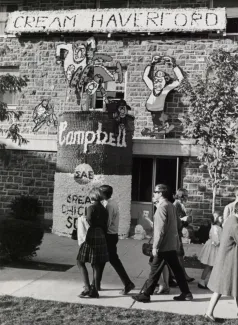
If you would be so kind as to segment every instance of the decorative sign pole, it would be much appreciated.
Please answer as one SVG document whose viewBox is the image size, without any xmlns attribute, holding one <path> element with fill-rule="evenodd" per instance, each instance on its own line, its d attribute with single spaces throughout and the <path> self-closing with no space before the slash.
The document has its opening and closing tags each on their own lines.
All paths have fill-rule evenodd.
<svg viewBox="0 0 238 325">
<path fill-rule="evenodd" d="M 123 124 L 118 124 L 111 113 L 92 111 L 75 111 L 73 112 L 65 112 L 59 118 L 58 142 L 57 163 L 57 171 L 55 175 L 55 182 L 53 206 L 53 232 L 60 235 L 70 236 L 72 232 L 77 226 L 77 218 L 85 214 L 85 208 L 91 203 L 88 194 L 92 187 L 107 184 L 112 186 L 114 191 L 113 195 L 119 205 L 120 216 L 119 229 L 119 234 L 122 239 L 128 235 L 131 218 L 130 210 L 131 204 L 131 183 L 132 179 L 131 175 L 132 161 L 132 141 L 134 126 L 134 118 L 128 114 Z"/>
</svg>

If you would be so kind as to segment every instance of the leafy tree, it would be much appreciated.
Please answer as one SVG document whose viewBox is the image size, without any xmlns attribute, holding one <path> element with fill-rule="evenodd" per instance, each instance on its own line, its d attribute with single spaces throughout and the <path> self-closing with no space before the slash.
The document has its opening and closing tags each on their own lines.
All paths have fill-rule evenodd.
<svg viewBox="0 0 238 325">
<path fill-rule="evenodd" d="M 188 105 L 188 112 L 181 117 L 183 128 L 183 133 L 186 138 L 194 139 L 201 149 L 198 158 L 201 163 L 200 168 L 206 167 L 210 177 L 209 181 L 213 191 L 212 212 L 215 210 L 215 200 L 218 186 L 224 180 L 228 179 L 231 168 L 236 164 L 235 159 L 236 153 L 238 122 L 237 124 L 238 112 L 237 75 L 238 67 L 238 63 L 237 58 L 228 52 L 221 50 L 216 50 L 209 55 L 207 66 L 205 80 L 199 79 L 195 85 L 191 85 L 188 81 L 184 82 L 181 90 L 187 95 Z"/>
<path fill-rule="evenodd" d="M 0 101 L 0 121 L 2 125 L 6 121 L 12 124 L 5 130 L 0 124 L 0 132 L 6 134 L 7 138 L 11 139 L 11 140 L 19 145 L 28 143 L 28 141 L 20 135 L 20 131 L 19 127 L 17 123 L 12 123 L 12 119 L 13 120 L 19 121 L 20 117 L 22 116 L 23 112 L 19 111 L 8 110 L 7 104 Z M 0 94 L 3 94 L 7 92 L 13 93 L 20 92 L 22 88 L 26 86 L 28 81 L 27 76 L 19 77 L 12 75 L 9 74 L 5 75 L 0 75 Z M 4 149 L 5 145 L 0 142 L 0 149 Z"/>
</svg>

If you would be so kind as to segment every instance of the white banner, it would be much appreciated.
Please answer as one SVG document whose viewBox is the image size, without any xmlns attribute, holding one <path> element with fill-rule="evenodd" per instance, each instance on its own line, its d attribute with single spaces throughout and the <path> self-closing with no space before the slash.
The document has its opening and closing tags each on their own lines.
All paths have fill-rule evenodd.
<svg viewBox="0 0 238 325">
<path fill-rule="evenodd" d="M 158 9 L 154 8 L 146 9 L 125 9 L 70 10 L 52 11 L 18 11 L 9 14 L 5 32 L 13 34 L 22 33 L 37 33 L 44 32 L 48 33 L 61 32 L 101 32 L 105 33 L 128 32 L 187 32 L 221 30 L 225 30 L 226 26 L 226 13 L 225 8 L 217 8 L 213 9 L 203 8 L 191 8 L 185 9 L 181 8 L 175 9 Z"/>
<path fill-rule="evenodd" d="M 118 203 L 120 219 L 119 220 L 119 228 L 118 232 L 121 238 L 124 238 L 128 236 L 131 220 L 131 189 L 132 179 L 131 175 L 94 175 L 94 179 L 90 183 L 84 184 L 80 184 L 75 181 L 74 174 L 66 173 L 61 173 L 55 172 L 55 180 L 53 204 L 53 232 L 59 235 L 70 236 L 72 232 L 77 226 L 77 219 L 83 215 L 85 215 L 85 207 L 91 204 L 88 194 L 92 188 L 105 184 L 109 185 L 113 187 L 113 197 Z"/>
</svg>

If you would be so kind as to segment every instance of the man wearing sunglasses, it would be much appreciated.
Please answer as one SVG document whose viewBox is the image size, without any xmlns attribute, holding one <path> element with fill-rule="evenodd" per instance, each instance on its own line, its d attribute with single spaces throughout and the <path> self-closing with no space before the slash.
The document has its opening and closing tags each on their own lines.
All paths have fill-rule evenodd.
<svg viewBox="0 0 238 325">
<path fill-rule="evenodd" d="M 177 296 L 172 299 L 179 301 L 188 301 L 194 299 L 190 291 L 182 268 L 179 262 L 177 252 L 179 245 L 179 240 L 178 231 L 176 210 L 173 204 L 168 201 L 169 191 L 167 186 L 163 184 L 160 184 L 155 186 L 153 201 L 156 205 L 157 209 L 154 215 L 153 251 L 152 249 L 153 260 L 151 264 L 151 269 L 149 277 L 146 282 L 142 293 L 131 297 L 136 301 L 143 302 L 145 303 L 150 302 L 150 296 L 153 294 L 160 277 L 165 264 L 168 264 L 173 272 L 178 285 L 182 293 L 178 296 Z"/>
</svg>

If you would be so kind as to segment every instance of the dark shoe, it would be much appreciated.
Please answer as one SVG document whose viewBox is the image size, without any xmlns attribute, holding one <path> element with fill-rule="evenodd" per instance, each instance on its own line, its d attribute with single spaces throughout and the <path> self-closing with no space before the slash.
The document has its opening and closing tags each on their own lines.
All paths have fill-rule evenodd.
<svg viewBox="0 0 238 325">
<path fill-rule="evenodd" d="M 198 284 L 198 288 L 203 289 L 208 289 L 208 287 L 206 286 L 204 286 L 199 283 Z"/>
<path fill-rule="evenodd" d="M 90 290 L 86 289 L 84 289 L 80 294 L 78 297 L 83 298 L 90 296 L 89 295 Z"/>
<path fill-rule="evenodd" d="M 178 285 L 176 281 L 172 280 L 170 280 L 169 283 L 169 287 L 177 287 Z"/>
<path fill-rule="evenodd" d="M 88 296 L 91 298 L 99 298 L 99 296 L 98 292 L 94 286 L 91 286 L 89 292 Z"/>
<path fill-rule="evenodd" d="M 210 316 L 206 314 L 205 313 L 204 317 L 206 321 L 215 322 L 216 322 L 215 318 L 212 316 Z"/>
<path fill-rule="evenodd" d="M 189 282 L 192 282 L 196 279 L 194 278 L 190 278 L 185 281 Z"/>
<path fill-rule="evenodd" d="M 101 286 L 101 285 L 98 286 L 93 283 L 90 285 L 96 287 L 97 292 L 98 291 L 102 291 Z"/>
<path fill-rule="evenodd" d="M 120 290 L 120 294 L 125 295 L 127 295 L 130 291 L 134 289 L 135 287 L 134 283 L 131 282 L 131 283 L 124 287 L 124 288 L 121 292 Z"/>
<path fill-rule="evenodd" d="M 193 297 L 191 293 L 186 293 L 188 294 L 182 293 L 181 295 L 173 297 L 173 300 L 178 301 L 189 301 L 193 300 Z"/>
<path fill-rule="evenodd" d="M 132 296 L 132 299 L 138 302 L 149 303 L 150 301 L 150 296 L 145 295 L 144 293 L 140 293 L 140 294 Z"/>
</svg>

